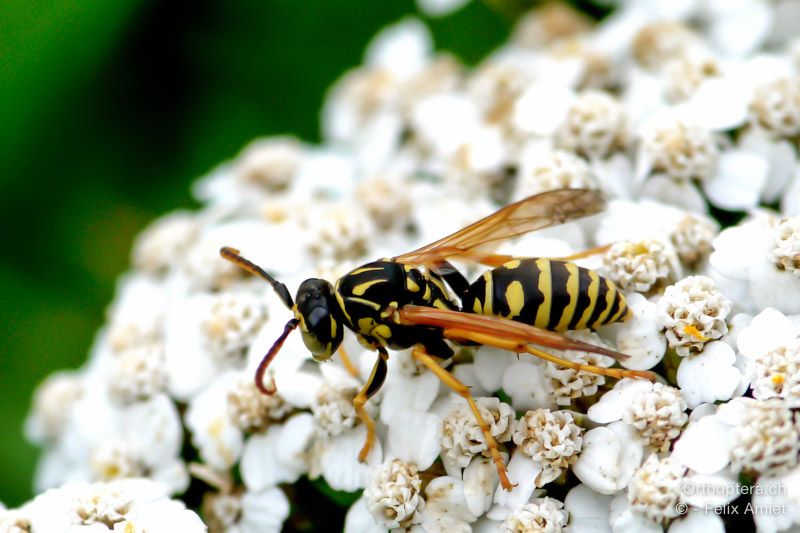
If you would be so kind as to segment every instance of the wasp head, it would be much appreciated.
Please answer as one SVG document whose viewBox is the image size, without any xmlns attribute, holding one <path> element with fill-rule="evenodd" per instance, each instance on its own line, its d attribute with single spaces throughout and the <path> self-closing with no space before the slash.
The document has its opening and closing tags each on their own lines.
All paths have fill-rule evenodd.
<svg viewBox="0 0 800 533">
<path fill-rule="evenodd" d="M 300 327 L 303 341 L 307 348 L 312 354 L 315 360 L 320 361 L 329 359 L 337 350 L 343 339 L 343 329 L 334 288 L 327 280 L 312 278 L 304 281 L 298 289 L 293 310 Z"/>
</svg>

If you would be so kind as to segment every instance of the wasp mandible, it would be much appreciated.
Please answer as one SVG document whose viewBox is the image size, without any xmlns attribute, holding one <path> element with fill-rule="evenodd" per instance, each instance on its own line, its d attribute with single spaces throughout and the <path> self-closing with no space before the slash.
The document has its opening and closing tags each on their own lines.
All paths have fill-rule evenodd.
<svg viewBox="0 0 800 533">
<path fill-rule="evenodd" d="M 355 410 L 367 429 L 367 438 L 358 458 L 364 462 L 375 441 L 375 426 L 364 406 L 379 390 L 386 379 L 388 350 L 412 348 L 413 358 L 436 374 L 442 382 L 465 399 L 480 426 L 504 490 L 513 488 L 497 445 L 468 388 L 441 365 L 455 354 L 448 341 L 458 344 L 487 345 L 518 353 L 527 353 L 565 367 L 618 378 L 628 377 L 654 379 L 650 372 L 584 365 L 557 357 L 536 346 L 565 350 L 578 350 L 607 355 L 619 360 L 629 357 L 621 353 L 571 339 L 561 332 L 601 326 L 625 320 L 631 315 L 623 293 L 609 280 L 569 261 L 597 252 L 593 249 L 563 259 L 519 258 L 494 253 L 498 245 L 509 238 L 600 212 L 606 204 L 600 192 L 582 189 L 560 189 L 535 195 L 516 202 L 444 238 L 403 255 L 367 263 L 342 276 L 335 284 L 314 277 L 301 283 L 293 300 L 286 286 L 231 248 L 220 249 L 224 258 L 268 281 L 282 302 L 294 315 L 257 367 L 256 385 L 264 394 L 275 394 L 274 378 L 269 387 L 264 385 L 264 373 L 290 333 L 299 327 L 305 345 L 317 361 L 329 360 L 341 345 L 345 326 L 354 332 L 363 345 L 377 352 L 377 358 L 366 384 L 353 400 Z M 475 262 L 491 267 L 472 283 L 449 263 L 452 259 Z"/>
</svg>

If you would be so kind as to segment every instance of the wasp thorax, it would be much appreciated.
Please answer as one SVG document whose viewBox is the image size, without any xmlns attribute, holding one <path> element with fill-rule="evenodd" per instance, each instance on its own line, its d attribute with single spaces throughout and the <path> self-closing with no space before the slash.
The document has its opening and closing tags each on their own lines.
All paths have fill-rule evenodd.
<svg viewBox="0 0 800 533">
<path fill-rule="evenodd" d="M 298 289 L 294 310 L 296 318 L 300 321 L 300 327 L 303 341 L 316 360 L 324 360 L 330 358 L 340 345 L 343 337 L 343 327 L 339 318 L 338 305 L 335 298 L 334 288 L 327 280 L 312 278 L 304 281 Z"/>
</svg>

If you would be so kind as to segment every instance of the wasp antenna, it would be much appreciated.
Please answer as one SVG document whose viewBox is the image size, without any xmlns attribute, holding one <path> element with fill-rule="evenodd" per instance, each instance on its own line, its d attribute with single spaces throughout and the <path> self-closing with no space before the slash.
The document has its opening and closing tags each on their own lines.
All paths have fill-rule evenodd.
<svg viewBox="0 0 800 533">
<path fill-rule="evenodd" d="M 292 318 L 286 324 L 283 332 L 274 343 L 267 353 L 262 359 L 257 368 L 255 376 L 255 385 L 259 391 L 266 395 L 272 395 L 276 393 L 277 389 L 275 383 L 274 378 L 271 378 L 271 383 L 269 388 L 264 386 L 263 379 L 269 365 L 276 355 L 280 350 L 289 334 L 298 326 L 299 320 Z"/>
<path fill-rule="evenodd" d="M 239 267 L 255 275 L 259 276 L 269 282 L 274 290 L 285 306 L 291 310 L 294 304 L 290 293 L 287 287 L 282 283 L 276 280 L 271 276 L 262 268 L 245 258 L 241 256 L 239 250 L 229 247 L 222 247 L 220 250 L 221 257 L 233 263 Z"/>
</svg>

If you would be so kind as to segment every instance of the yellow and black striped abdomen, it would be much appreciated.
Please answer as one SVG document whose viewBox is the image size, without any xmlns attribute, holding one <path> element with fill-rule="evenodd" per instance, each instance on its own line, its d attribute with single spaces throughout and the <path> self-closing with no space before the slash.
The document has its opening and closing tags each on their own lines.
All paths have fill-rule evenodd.
<svg viewBox="0 0 800 533">
<path fill-rule="evenodd" d="M 560 331 L 594 328 L 626 319 L 629 314 L 624 295 L 614 283 L 592 271 L 569 262 L 537 258 L 514 259 L 499 267 L 486 272 L 472 284 L 463 302 L 464 311 L 505 317 L 549 330 Z"/>
</svg>

